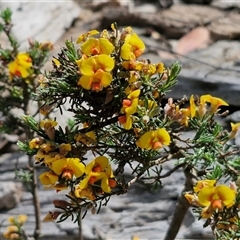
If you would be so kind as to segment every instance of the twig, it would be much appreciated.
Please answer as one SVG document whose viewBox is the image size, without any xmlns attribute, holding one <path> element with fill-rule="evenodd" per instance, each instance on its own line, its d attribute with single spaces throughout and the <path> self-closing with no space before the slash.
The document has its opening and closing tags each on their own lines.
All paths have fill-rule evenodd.
<svg viewBox="0 0 240 240">
<path fill-rule="evenodd" d="M 166 234 L 164 240 L 174 240 L 177 235 L 182 224 L 184 218 L 190 205 L 189 204 L 187 200 L 185 198 L 183 194 L 184 192 L 192 190 L 193 185 L 192 184 L 192 176 L 190 170 L 192 170 L 188 167 L 189 168 L 184 169 L 185 178 L 185 185 L 183 190 L 181 194 L 178 199 L 178 201 L 176 205 L 176 208 L 172 217 L 170 225 Z"/>
<path fill-rule="evenodd" d="M 31 191 L 33 196 L 33 200 L 35 216 L 35 226 L 34 235 L 33 235 L 35 240 L 37 240 L 39 237 L 41 232 L 41 228 L 40 211 L 40 204 L 38 194 L 37 179 L 37 175 L 36 168 L 33 166 L 32 161 L 32 156 L 29 156 L 29 165 L 31 166 L 32 178 L 32 187 Z"/>
</svg>

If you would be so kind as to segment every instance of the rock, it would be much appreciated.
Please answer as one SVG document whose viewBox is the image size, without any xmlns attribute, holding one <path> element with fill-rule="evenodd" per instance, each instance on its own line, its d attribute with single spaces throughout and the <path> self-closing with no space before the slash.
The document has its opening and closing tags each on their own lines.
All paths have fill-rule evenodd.
<svg viewBox="0 0 240 240">
<path fill-rule="evenodd" d="M 12 30 L 13 35 L 22 43 L 21 47 L 23 48 L 27 46 L 27 39 L 31 38 L 35 39 L 39 41 L 47 41 L 56 42 L 59 37 L 71 26 L 73 22 L 80 14 L 80 9 L 79 5 L 75 2 L 70 0 L 64 0 L 60 2 L 55 2 L 48 0 L 50 1 L 45 1 L 45 5 L 41 2 L 11 1 L 6 1 L 0 2 L 0 8 L 4 9 L 8 7 L 13 11 L 12 19 L 14 26 Z"/>
<path fill-rule="evenodd" d="M 208 6 L 194 5 L 174 4 L 168 9 L 158 13 L 158 14 L 148 17 L 153 19 L 149 20 L 154 27 L 167 37 L 170 38 L 177 39 L 188 33 L 191 30 L 199 26 L 207 25 L 209 23 L 213 20 L 220 17 L 225 13 L 217 9 L 212 8 Z M 178 20 L 181 19 L 181 21 Z"/>
<path fill-rule="evenodd" d="M 227 10 L 229 9 L 238 8 L 239 10 L 240 6 L 240 2 L 238 1 L 234 1 L 218 0 L 213 0 L 211 4 L 211 6 L 221 9 Z"/>
<path fill-rule="evenodd" d="M 215 20 L 210 23 L 209 28 L 208 26 L 212 39 L 215 41 L 222 39 L 240 39 L 240 26 L 239 28 L 240 17 L 239 13 L 234 13 L 234 12 L 230 14 Z"/>
<path fill-rule="evenodd" d="M 209 31 L 206 27 L 198 27 L 196 28 L 195 28 L 188 33 L 182 37 L 180 38 L 175 47 L 173 50 L 178 54 L 183 55 L 185 55 L 192 51 L 199 49 L 205 48 L 209 45 L 211 41 Z"/>
<path fill-rule="evenodd" d="M 0 184 L 0 211 L 5 210 L 9 210 L 15 207 L 20 201 L 22 194 L 22 185 L 21 183 L 9 182 L 8 181 L 6 182 L 1 181 Z"/>
</svg>

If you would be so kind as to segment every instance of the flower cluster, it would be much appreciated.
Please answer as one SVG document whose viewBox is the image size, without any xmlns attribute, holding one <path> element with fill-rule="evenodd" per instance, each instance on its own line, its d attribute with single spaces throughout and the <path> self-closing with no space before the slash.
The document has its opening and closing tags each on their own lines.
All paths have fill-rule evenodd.
<svg viewBox="0 0 240 240">
<path fill-rule="evenodd" d="M 7 229 L 3 234 L 4 238 L 7 239 L 11 239 L 20 240 L 24 238 L 25 240 L 25 234 L 22 228 L 25 223 L 26 222 L 28 217 L 25 215 L 20 215 L 16 217 L 9 217 L 8 221 L 10 224 L 7 228 Z"/>
<path fill-rule="evenodd" d="M 65 143 L 57 144 L 51 141 L 47 141 L 39 137 L 32 139 L 29 143 L 29 148 L 37 150 L 35 157 L 36 163 L 48 167 L 50 171 L 44 172 L 39 176 L 40 182 L 47 188 L 54 188 L 58 191 L 65 189 L 69 187 L 76 189 L 74 192 L 77 197 L 84 198 L 88 196 L 78 193 L 88 188 L 93 190 L 99 194 L 103 191 L 107 193 L 111 192 L 111 187 L 115 187 L 116 185 L 111 167 L 108 158 L 101 156 L 97 157 L 92 161 L 86 165 L 80 159 L 78 154 L 72 155 L 77 151 L 78 143 L 82 141 L 81 134 L 78 134 L 74 136 L 76 143 Z M 54 141 L 55 135 L 55 127 L 58 123 L 51 119 L 45 119 L 40 122 L 39 126 L 46 133 L 49 138 Z M 98 182 L 101 186 L 98 187 Z"/>
</svg>

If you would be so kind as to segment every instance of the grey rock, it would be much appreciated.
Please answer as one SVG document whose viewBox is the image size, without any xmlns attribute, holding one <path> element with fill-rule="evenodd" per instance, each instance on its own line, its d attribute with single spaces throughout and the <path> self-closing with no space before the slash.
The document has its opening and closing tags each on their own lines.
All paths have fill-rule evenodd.
<svg viewBox="0 0 240 240">
<path fill-rule="evenodd" d="M 14 208 L 20 201 L 22 194 L 22 184 L 20 183 L 9 182 L 7 181 L 5 182 L 1 181 L 0 184 L 0 211 L 3 210 L 8 210 Z"/>
<path fill-rule="evenodd" d="M 75 19 L 80 16 L 80 6 L 76 2 L 69 0 L 66 0 L 59 2 L 46 1 L 44 5 L 42 2 L 10 1 L 0 1 L 0 8 L 4 10 L 7 6 L 13 11 L 13 15 L 12 19 L 14 24 L 13 31 L 14 36 L 22 43 L 22 47 L 25 47 L 27 44 L 27 39 L 31 38 L 35 39 L 39 41 L 50 41 L 54 43 L 62 36 L 66 29 L 70 27 Z M 18 30 L 21 29 L 21 31 Z"/>
</svg>

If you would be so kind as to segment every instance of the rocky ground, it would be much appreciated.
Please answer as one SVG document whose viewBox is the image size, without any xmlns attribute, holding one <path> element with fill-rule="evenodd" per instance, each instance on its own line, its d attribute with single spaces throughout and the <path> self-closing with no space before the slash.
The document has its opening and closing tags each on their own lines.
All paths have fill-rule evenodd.
<svg viewBox="0 0 240 240">
<path fill-rule="evenodd" d="M 116 21 L 120 27 L 131 25 L 144 41 L 147 48 L 145 56 L 155 62 L 163 61 L 168 67 L 173 61 L 180 61 L 182 65 L 182 71 L 179 77 L 179 82 L 169 95 L 177 99 L 185 95 L 196 94 L 200 95 L 208 93 L 224 99 L 231 105 L 229 109 L 233 114 L 221 121 L 227 126 L 230 121 L 240 122 L 240 115 L 238 111 L 240 107 L 240 30 L 239 26 L 240 18 L 240 4 L 236 1 L 217 0 L 208 5 L 196 4 L 187 4 L 177 1 L 171 6 L 165 9 L 162 0 L 156 1 L 123 1 L 96 1 L 85 0 L 72 2 L 68 0 L 62 3 L 54 3 L 50 1 L 44 4 L 39 2 L 33 3 L 25 2 L 14 3 L 0 2 L 0 9 L 9 6 L 13 9 L 16 23 L 15 33 L 25 47 L 27 36 L 46 41 L 50 40 L 54 42 L 55 49 L 52 55 L 56 55 L 66 39 L 76 39 L 78 35 L 92 29 L 99 29 L 108 28 L 111 23 Z M 163 239 L 178 197 L 183 187 L 184 177 L 181 170 L 162 180 L 164 187 L 154 192 L 150 191 L 146 185 L 141 182 L 134 184 L 128 193 L 122 196 L 113 196 L 107 206 L 102 208 L 100 213 L 93 215 L 89 212 L 83 221 L 83 232 L 84 240 L 112 239 L 116 240 L 127 239 L 137 236 L 141 239 Z M 30 216 L 25 228 L 30 235 L 33 231 L 34 217 L 31 195 L 25 186 L 15 180 L 14 168 L 26 168 L 27 162 L 26 156 L 17 152 L 0 155 L 0 214 L 1 232 L 5 229 L 7 216 L 24 213 Z M 77 239 L 77 226 L 68 221 L 63 223 L 42 223 L 42 240 L 63 239 Z M 197 221 L 190 210 L 177 237 L 181 239 L 212 239 L 210 229 L 202 229 L 203 222 Z M 53 210 L 51 202 L 58 195 L 63 196 L 62 192 L 56 194 L 52 191 L 43 190 L 39 185 L 39 194 L 43 218 L 47 212 Z M 2 142 L 15 144 L 16 140 L 12 137 L 3 135 Z M 165 171 L 170 170 L 174 162 L 170 162 L 163 166 Z M 50 60 L 45 69 L 51 69 L 51 61 Z M 192 132 L 185 132 L 186 137 L 191 136 Z M 236 143 L 240 146 L 240 138 L 236 138 Z M 0 39 L 2 45 L 5 39 Z M 21 31 L 18 31 L 21 24 Z"/>
</svg>

